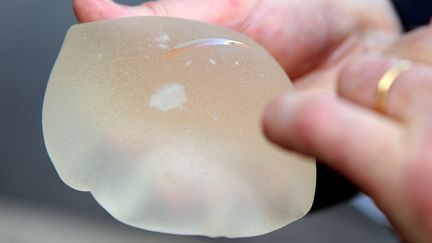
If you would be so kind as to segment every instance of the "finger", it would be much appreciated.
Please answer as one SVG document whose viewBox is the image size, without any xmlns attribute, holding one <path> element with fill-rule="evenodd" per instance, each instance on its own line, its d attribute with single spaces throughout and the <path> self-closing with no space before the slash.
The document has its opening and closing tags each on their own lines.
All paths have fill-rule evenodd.
<svg viewBox="0 0 432 243">
<path fill-rule="evenodd" d="M 79 22 L 88 22 L 106 19 L 110 19 L 115 18 L 130 16 L 133 14 L 130 7 L 118 4 L 111 0 L 74 0 L 73 5 L 75 14 Z"/>
<path fill-rule="evenodd" d="M 429 27 L 423 27 L 416 30 L 402 37 L 395 42 L 387 48 L 386 53 L 397 56 L 401 58 L 407 59 L 422 63 L 428 64 L 432 64 L 432 23 Z"/>
<path fill-rule="evenodd" d="M 263 118 L 263 130 L 269 140 L 285 148 L 314 156 L 349 178 L 368 193 L 374 193 L 394 183 L 394 179 L 401 168 L 400 160 L 401 146 L 403 138 L 403 129 L 398 123 L 383 118 L 368 110 L 344 101 L 336 97 L 298 94 L 289 94 L 275 99 L 269 106 Z"/>
<path fill-rule="evenodd" d="M 430 109 L 429 105 L 432 101 L 432 70 L 429 66 L 417 64 L 414 64 L 409 70 L 403 71 L 396 77 L 389 90 L 386 98 L 385 113 L 391 117 L 405 121 L 410 121 L 420 116 L 425 116 L 424 111 Z M 371 109 L 376 109 L 378 83 L 388 70 L 402 60 L 393 57 L 383 56 L 379 54 L 367 54 L 350 60 L 342 69 L 338 79 L 337 90 L 339 95 L 350 101 L 367 107 Z"/>
<path fill-rule="evenodd" d="M 77 17 L 80 22 L 88 22 L 106 19 L 137 16 L 166 16 L 191 19 L 206 22 L 217 24 L 222 24 L 227 27 L 235 27 L 240 25 L 244 19 L 242 16 L 247 16 L 257 4 L 258 0 L 248 1 L 238 1 L 220 0 L 216 1 L 196 0 L 165 0 L 146 2 L 137 6 L 127 6 L 115 3 L 113 0 L 74 0 L 74 9 Z"/>
</svg>

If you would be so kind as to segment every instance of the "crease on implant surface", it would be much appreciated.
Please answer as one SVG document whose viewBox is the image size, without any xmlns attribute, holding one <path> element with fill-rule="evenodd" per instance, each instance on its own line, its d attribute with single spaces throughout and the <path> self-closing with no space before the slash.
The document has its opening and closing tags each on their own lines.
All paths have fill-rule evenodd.
<svg viewBox="0 0 432 243">
<path fill-rule="evenodd" d="M 245 47 L 248 45 L 242 42 L 233 40 L 221 38 L 201 38 L 203 39 L 198 39 L 181 43 L 176 45 L 169 51 L 163 56 L 163 59 L 168 59 L 181 54 L 185 52 L 190 51 L 197 48 L 209 46 L 234 46 Z"/>
</svg>

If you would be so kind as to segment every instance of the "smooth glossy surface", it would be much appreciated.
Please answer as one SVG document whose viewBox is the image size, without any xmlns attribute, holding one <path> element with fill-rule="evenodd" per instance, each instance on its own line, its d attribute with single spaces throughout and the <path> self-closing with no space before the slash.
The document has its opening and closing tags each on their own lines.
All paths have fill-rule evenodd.
<svg viewBox="0 0 432 243">
<path fill-rule="evenodd" d="M 311 206 L 315 188 L 315 164 L 313 159 L 280 150 L 266 141 L 260 129 L 260 118 L 264 107 L 273 96 L 293 88 L 283 70 L 265 50 L 245 36 L 225 29 L 187 20 L 158 17 L 139 17 L 77 25 L 70 29 L 49 81 L 43 107 L 43 130 L 48 152 L 60 176 L 69 186 L 82 191 L 90 191 L 97 201 L 113 216 L 124 223 L 144 229 L 168 233 L 234 237 L 243 237 L 263 234 L 279 228 L 305 215 Z M 195 49 L 188 43 L 202 39 L 224 39 L 243 44 L 215 45 L 200 45 Z M 166 57 L 177 46 L 189 50 Z"/>
</svg>

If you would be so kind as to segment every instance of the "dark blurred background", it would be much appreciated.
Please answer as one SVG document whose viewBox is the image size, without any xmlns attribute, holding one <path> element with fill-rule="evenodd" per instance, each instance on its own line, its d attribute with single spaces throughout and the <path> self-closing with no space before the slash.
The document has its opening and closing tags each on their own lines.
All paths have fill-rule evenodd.
<svg viewBox="0 0 432 243">
<path fill-rule="evenodd" d="M 379 223 L 362 210 L 365 201 L 346 202 L 311 213 L 307 217 L 280 230 L 260 237 L 233 240 L 165 235 L 132 228 L 119 223 L 105 212 L 88 193 L 77 192 L 66 186 L 59 178 L 45 150 L 41 127 L 41 112 L 44 92 L 48 78 L 68 28 L 77 22 L 73 15 L 71 0 L 0 0 L 0 145 L 0 243 L 55 242 L 168 242 L 306 242 L 370 242 L 393 243 L 398 241 L 391 229 Z M 118 2 L 132 5 L 144 2 L 136 0 Z"/>
</svg>

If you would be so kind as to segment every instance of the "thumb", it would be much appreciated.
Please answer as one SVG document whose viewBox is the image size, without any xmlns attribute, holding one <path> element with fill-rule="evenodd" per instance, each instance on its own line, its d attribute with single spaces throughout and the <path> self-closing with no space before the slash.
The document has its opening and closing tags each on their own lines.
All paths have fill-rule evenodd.
<svg viewBox="0 0 432 243">
<path fill-rule="evenodd" d="M 75 14 L 79 22 L 89 22 L 104 19 L 108 19 L 123 16 L 127 16 L 131 13 L 131 9 L 125 6 L 117 4 L 110 0 L 73 0 L 73 6 Z"/>
<path fill-rule="evenodd" d="M 128 6 L 116 3 L 112 0 L 74 0 L 73 5 L 76 16 L 79 22 L 89 22 L 107 19 L 111 19 L 124 17 L 141 16 L 166 16 L 191 19 L 206 22 L 225 25 L 227 27 L 235 26 L 237 21 L 241 20 L 241 16 L 246 16 L 256 4 L 256 1 L 241 1 L 243 2 L 222 0 L 215 1 L 201 0 L 165 0 L 146 2 L 136 6 Z"/>
</svg>

